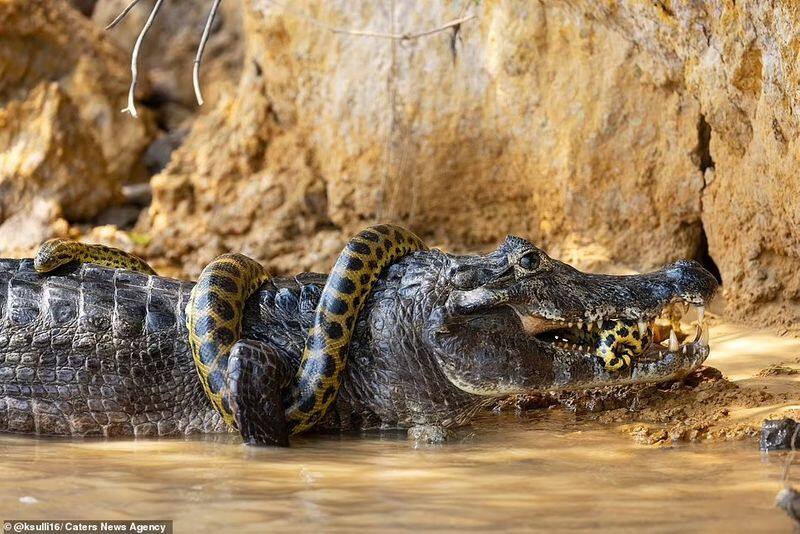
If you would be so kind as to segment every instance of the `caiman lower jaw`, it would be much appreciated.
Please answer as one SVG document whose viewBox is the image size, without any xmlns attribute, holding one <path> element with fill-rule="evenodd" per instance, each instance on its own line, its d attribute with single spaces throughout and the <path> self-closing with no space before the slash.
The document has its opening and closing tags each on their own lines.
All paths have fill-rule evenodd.
<svg viewBox="0 0 800 534">
<path fill-rule="evenodd" d="M 680 330 L 680 321 L 675 319 L 674 308 L 670 306 L 662 310 L 661 316 L 668 315 L 669 324 L 656 324 L 656 317 L 637 319 L 599 319 L 591 322 L 548 319 L 540 316 L 523 314 L 515 310 L 523 329 L 538 342 L 547 344 L 552 348 L 561 350 L 575 357 L 595 358 L 602 355 L 602 345 L 604 337 L 613 331 L 614 327 L 622 324 L 631 332 L 636 331 L 636 340 L 643 341 L 633 354 L 630 371 L 634 372 L 637 364 L 641 365 L 660 360 L 672 355 L 681 355 L 688 361 L 701 363 L 709 354 L 708 342 L 709 338 L 708 327 L 705 323 L 704 306 L 695 306 L 697 313 L 696 331 L 692 340 Z M 684 304 L 684 311 L 688 310 L 688 304 Z"/>
</svg>

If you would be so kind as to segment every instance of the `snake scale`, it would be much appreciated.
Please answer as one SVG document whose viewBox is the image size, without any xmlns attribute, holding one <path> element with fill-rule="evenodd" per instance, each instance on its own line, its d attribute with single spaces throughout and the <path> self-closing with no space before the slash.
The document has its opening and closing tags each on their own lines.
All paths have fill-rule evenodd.
<svg viewBox="0 0 800 534">
<path fill-rule="evenodd" d="M 292 433 L 298 433 L 310 428 L 324 416 L 336 397 L 346 365 L 348 346 L 354 330 L 356 319 L 381 271 L 393 262 L 412 252 L 427 249 L 418 236 L 401 227 L 385 224 L 366 228 L 349 241 L 339 256 L 324 286 L 312 325 L 307 336 L 301 362 L 291 387 L 289 405 L 285 410 L 286 419 Z M 205 267 L 191 293 L 186 315 L 189 342 L 198 374 L 208 398 L 230 426 L 236 427 L 235 418 L 226 395 L 228 358 L 232 348 L 241 336 L 242 313 L 247 298 L 270 277 L 264 268 L 254 260 L 240 254 L 223 254 Z M 90 245 L 62 239 L 53 239 L 42 244 L 35 259 L 35 267 L 38 272 L 47 272 L 72 261 L 89 262 L 112 268 L 123 268 L 150 274 L 156 273 L 144 260 L 123 251 L 101 245 Z"/>
</svg>

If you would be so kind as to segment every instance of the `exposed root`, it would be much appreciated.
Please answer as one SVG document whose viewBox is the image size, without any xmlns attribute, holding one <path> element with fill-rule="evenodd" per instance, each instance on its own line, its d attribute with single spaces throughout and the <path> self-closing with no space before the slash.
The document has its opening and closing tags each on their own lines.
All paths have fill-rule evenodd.
<svg viewBox="0 0 800 534">
<path fill-rule="evenodd" d="M 201 91 L 199 79 L 199 73 L 203 55 L 206 44 L 210 35 L 212 25 L 219 7 L 221 0 L 213 0 L 212 6 L 210 10 L 198 48 L 193 67 L 193 85 L 196 98 L 198 105 L 202 106 L 204 102 Z"/>
<path fill-rule="evenodd" d="M 106 26 L 105 29 L 109 30 L 113 28 L 120 23 L 140 0 L 132 0 L 121 13 Z"/>
<path fill-rule="evenodd" d="M 135 43 L 132 54 L 131 65 L 131 70 L 132 78 L 129 90 L 127 107 L 120 111 L 130 113 L 135 119 L 138 115 L 135 105 L 135 91 L 138 81 L 138 56 L 143 40 L 153 23 L 164 0 L 157 0 L 152 10 Z M 136 2 L 130 5 L 126 9 L 128 12 Z"/>
</svg>

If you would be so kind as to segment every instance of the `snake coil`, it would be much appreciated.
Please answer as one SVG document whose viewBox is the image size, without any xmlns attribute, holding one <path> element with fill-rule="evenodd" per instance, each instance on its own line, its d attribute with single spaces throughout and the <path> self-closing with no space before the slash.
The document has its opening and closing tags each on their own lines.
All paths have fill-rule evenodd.
<svg viewBox="0 0 800 534">
<path fill-rule="evenodd" d="M 382 270 L 408 253 L 427 249 L 419 237 L 402 227 L 384 224 L 365 229 L 349 241 L 339 256 L 324 286 L 306 341 L 299 367 L 291 385 L 290 404 L 285 409 L 286 420 L 292 433 L 298 433 L 308 429 L 324 417 L 337 395 L 346 365 L 348 350 L 358 316 Z M 241 336 L 243 311 L 246 301 L 270 276 L 258 262 L 241 254 L 225 254 L 215 259 L 204 268 L 191 292 L 186 311 L 186 324 L 189 334 L 189 343 L 198 374 L 206 395 L 229 426 L 237 426 L 227 396 L 227 367 L 231 350 Z M 155 271 L 142 259 L 120 250 L 100 245 L 92 245 L 54 238 L 41 246 L 35 259 L 35 268 L 40 272 L 46 272 L 73 261 L 90 262 L 113 268 L 124 268 L 153 275 Z"/>
</svg>

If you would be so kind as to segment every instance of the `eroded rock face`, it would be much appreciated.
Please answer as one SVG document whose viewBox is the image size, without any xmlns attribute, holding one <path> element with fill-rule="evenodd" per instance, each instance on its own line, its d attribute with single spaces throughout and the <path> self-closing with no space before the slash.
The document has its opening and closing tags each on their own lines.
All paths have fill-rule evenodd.
<svg viewBox="0 0 800 534">
<path fill-rule="evenodd" d="M 14 100 L 25 100 L 29 92 L 44 81 L 55 81 L 62 91 L 75 102 L 78 114 L 74 119 L 81 121 L 85 130 L 95 137 L 108 167 L 109 179 L 122 181 L 139 171 L 141 155 L 152 135 L 150 116 L 144 109 L 141 121 L 133 121 L 120 111 L 125 105 L 130 77 L 128 54 L 103 36 L 102 32 L 78 12 L 65 3 L 54 0 L 3 0 L 0 6 L 0 107 Z M 146 72 L 141 78 L 141 85 L 146 88 Z"/>
<path fill-rule="evenodd" d="M 721 271 L 730 312 L 736 317 L 766 323 L 796 325 L 800 319 L 800 196 L 800 179 L 797 171 L 800 159 L 797 147 L 800 69 L 796 60 L 800 33 L 800 4 L 793 2 L 728 1 L 640 3 L 625 3 L 571 1 L 572 7 L 636 44 L 678 84 L 675 91 L 695 98 L 710 129 L 709 162 L 702 199 L 702 218 L 711 254 Z"/>
<path fill-rule="evenodd" d="M 311 14 L 331 27 L 400 34 L 430 29 L 457 17 L 461 7 L 439 2 L 420 10 L 415 3 L 397 3 L 393 18 L 386 6 L 365 2 L 307 0 L 293 3 L 291 13 L 265 0 L 244 2 L 246 59 L 237 93 L 199 120 L 168 168 L 154 180 L 154 204 L 139 228 L 152 234 L 151 255 L 185 263 L 186 272 L 194 276 L 216 253 L 238 249 L 268 262 L 277 272 L 328 268 L 346 237 L 369 222 L 387 220 L 409 225 L 434 242 L 474 249 L 501 239 L 506 233 L 519 233 L 563 256 L 572 245 L 590 244 L 594 252 L 641 270 L 681 257 L 702 257 L 706 243 L 721 272 L 732 315 L 772 324 L 800 320 L 800 180 L 796 175 L 797 46 L 800 16 L 794 2 L 597 2 L 537 3 L 515 0 L 470 3 L 465 12 L 478 15 L 458 28 L 415 39 L 399 40 L 351 35 L 316 26 L 297 12 Z"/>
<path fill-rule="evenodd" d="M 19 212 L 25 214 L 33 199 L 43 198 L 55 201 L 69 220 L 86 220 L 111 202 L 116 192 L 116 184 L 107 179 L 105 162 L 99 144 L 78 118 L 78 110 L 69 97 L 56 83 L 44 82 L 31 91 L 25 101 L 13 101 L 0 110 L 0 214 L 0 222 Z"/>
<path fill-rule="evenodd" d="M 41 238 L 64 233 L 66 221 L 84 221 L 93 217 L 115 200 L 122 183 L 143 173 L 141 155 L 150 140 L 152 128 L 149 115 L 144 109 L 143 120 L 134 121 L 119 112 L 125 105 L 129 77 L 125 52 L 103 37 L 92 23 L 67 3 L 53 0 L 2 0 L 0 4 L 0 222 L 3 226 L 3 254 L 32 249 Z M 31 224 L 22 224 L 27 216 Z"/>
<path fill-rule="evenodd" d="M 452 30 L 422 38 L 404 41 L 332 33 L 266 2 L 247 2 L 245 68 L 236 98 L 199 121 L 169 168 L 154 181 L 155 196 L 150 225 L 156 254 L 188 254 L 191 275 L 216 253 L 229 249 L 248 250 L 280 269 L 327 268 L 346 235 L 375 220 L 390 220 L 409 225 L 435 241 L 474 247 L 492 244 L 512 231 L 554 248 L 567 238 L 585 240 L 613 250 L 615 257 L 645 268 L 694 253 L 699 241 L 702 174 L 696 164 L 698 107 L 695 101 L 674 91 L 661 71 L 650 73 L 636 67 L 637 49 L 611 31 L 565 10 L 522 1 L 479 6 L 477 19 L 464 24 L 452 47 Z M 301 8 L 337 27 L 391 32 L 389 13 L 368 3 L 305 2 Z M 458 14 L 445 4 L 422 10 L 403 4 L 397 6 L 395 33 L 433 28 Z M 313 234 L 330 227 L 324 239 Z"/>
</svg>

